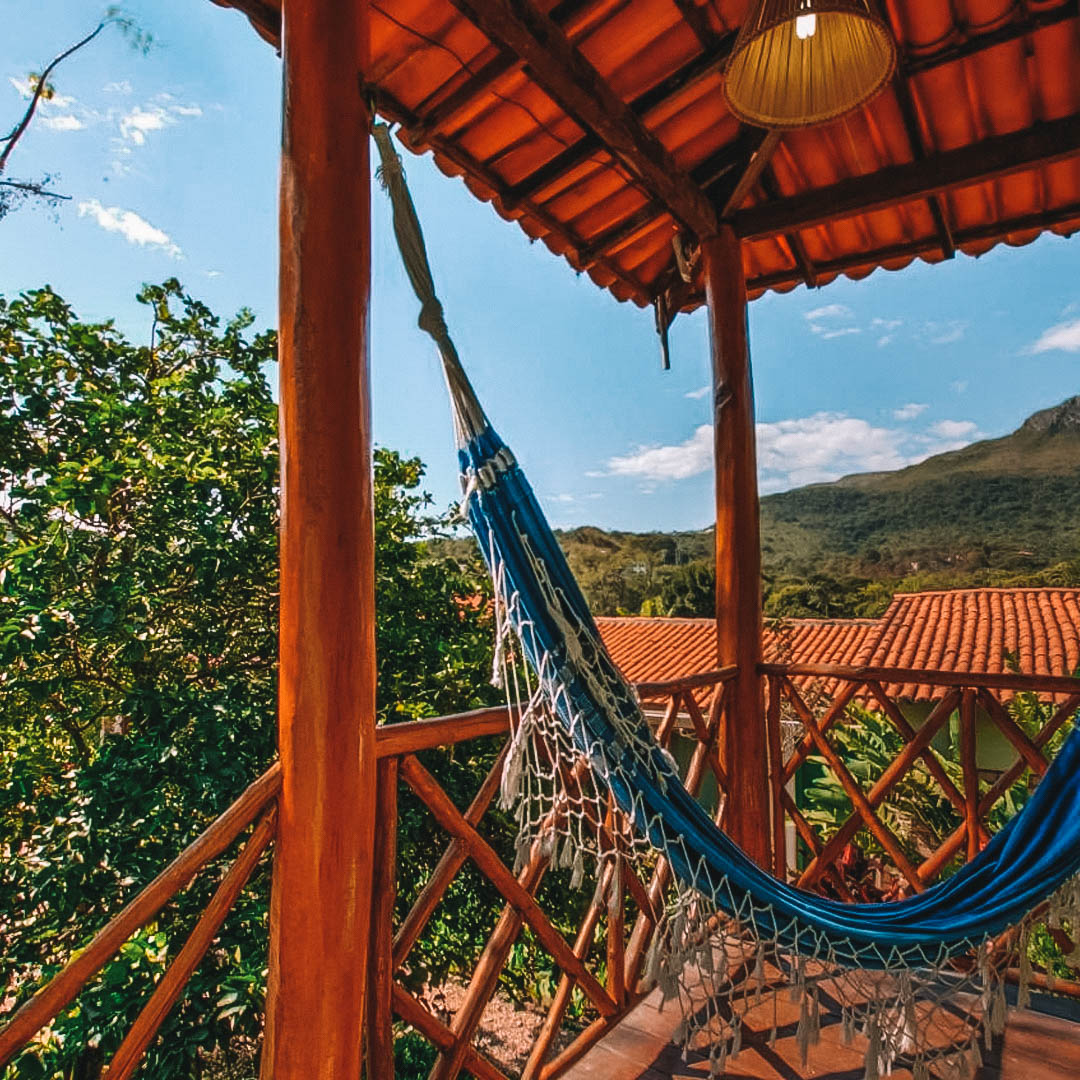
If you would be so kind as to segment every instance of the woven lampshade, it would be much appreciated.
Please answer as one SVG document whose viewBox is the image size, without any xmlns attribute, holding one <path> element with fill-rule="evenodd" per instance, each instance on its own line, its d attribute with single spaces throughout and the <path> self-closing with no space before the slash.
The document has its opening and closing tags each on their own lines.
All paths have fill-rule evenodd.
<svg viewBox="0 0 1080 1080">
<path fill-rule="evenodd" d="M 726 72 L 725 95 L 732 112 L 744 121 L 768 128 L 792 128 L 813 126 L 836 118 L 870 100 L 890 79 L 896 64 L 896 44 L 888 27 L 871 7 L 872 0 L 759 0 L 739 32 Z"/>
</svg>

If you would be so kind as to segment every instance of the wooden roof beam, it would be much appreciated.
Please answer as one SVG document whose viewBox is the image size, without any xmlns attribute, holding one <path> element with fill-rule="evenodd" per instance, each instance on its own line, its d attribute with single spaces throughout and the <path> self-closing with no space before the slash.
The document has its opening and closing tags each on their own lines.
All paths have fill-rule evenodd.
<svg viewBox="0 0 1080 1080">
<path fill-rule="evenodd" d="M 898 71 L 894 77 L 893 84 L 912 154 L 917 161 L 926 158 L 926 148 L 921 131 L 910 86 L 907 79 Z M 928 207 L 941 243 L 942 253 L 947 260 L 955 256 L 956 247 L 948 221 L 943 198 L 940 194 L 934 194 L 928 198 Z"/>
<path fill-rule="evenodd" d="M 651 298 L 651 290 L 601 253 L 589 256 L 588 265 L 582 263 L 581 252 L 587 250 L 589 246 L 585 240 L 539 205 L 519 200 L 516 209 L 539 222 L 548 232 L 562 241 L 567 249 L 566 256 L 573 267 L 586 270 L 591 266 L 598 266 L 622 283 L 640 304 L 647 304 Z M 509 213 L 507 185 L 494 173 L 470 155 L 452 139 L 436 136 L 428 140 L 431 148 L 460 168 L 466 174 L 476 178 L 491 189 L 499 203 Z M 419 123 L 418 117 L 386 91 L 369 87 L 379 114 L 392 122 L 400 124 L 410 138 L 413 125 Z"/>
<path fill-rule="evenodd" d="M 1041 123 L 1014 133 L 992 137 L 971 145 L 925 157 L 920 161 L 883 168 L 878 171 L 735 213 L 730 220 L 742 239 L 760 239 L 882 209 L 1046 165 L 1080 153 L 1080 113 Z"/>
<path fill-rule="evenodd" d="M 477 99 L 490 92 L 492 83 L 522 66 L 520 58 L 508 51 L 503 50 L 478 69 L 469 73 L 469 77 L 456 88 L 429 108 L 427 102 L 422 102 L 415 111 L 424 118 L 416 133 L 417 141 L 426 141 L 427 137 L 438 132 L 475 103 Z M 595 0 L 562 0 L 548 12 L 548 17 L 572 36 L 576 19 L 595 5 Z"/>
<path fill-rule="evenodd" d="M 986 241 L 997 242 L 1012 234 L 1047 229 L 1064 224 L 1076 223 L 1076 231 L 1080 232 L 1080 201 L 1051 210 L 1038 212 L 1004 221 L 955 231 L 956 245 Z M 872 267 L 894 259 L 931 255 L 939 251 L 940 246 L 936 237 L 930 236 L 922 239 L 898 244 L 870 251 L 860 252 L 815 264 L 819 275 L 837 274 L 864 267 Z M 755 291 L 799 284 L 802 279 L 798 270 L 786 270 L 747 279 L 748 290 Z"/>
<path fill-rule="evenodd" d="M 582 127 L 599 138 L 607 150 L 624 165 L 652 197 L 698 237 L 712 235 L 719 225 L 715 208 L 689 176 L 680 170 L 664 146 L 550 19 L 525 0 L 451 0 L 454 5 L 494 43 L 518 55 L 526 63 L 535 82 Z"/>
<path fill-rule="evenodd" d="M 723 47 L 709 54 L 700 54 L 681 66 L 655 86 L 636 97 L 628 104 L 631 111 L 641 118 L 667 102 L 672 97 L 693 85 L 722 66 L 736 35 L 730 34 L 723 39 Z M 602 141 L 590 132 L 585 135 L 531 174 L 510 187 L 512 197 L 530 198 L 563 175 L 585 163 L 593 152 L 603 149 Z"/>
<path fill-rule="evenodd" d="M 807 252 L 801 235 L 795 231 L 783 233 L 783 238 L 791 252 L 802 279 L 809 288 L 817 288 L 819 271 Z M 782 199 L 778 184 L 773 173 L 769 168 L 762 172 L 760 179 L 761 185 L 770 200 Z"/>
</svg>

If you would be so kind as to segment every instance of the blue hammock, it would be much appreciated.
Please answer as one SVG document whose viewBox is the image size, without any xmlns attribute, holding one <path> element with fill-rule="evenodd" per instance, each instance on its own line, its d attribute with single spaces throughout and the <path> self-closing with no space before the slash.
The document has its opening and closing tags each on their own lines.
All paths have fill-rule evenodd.
<svg viewBox="0 0 1080 1080">
<path fill-rule="evenodd" d="M 609 657 L 582 594 L 526 478 L 507 447 L 488 422 L 462 370 L 435 295 L 418 223 L 387 128 L 375 129 L 382 157 L 381 177 L 393 200 L 395 230 L 412 284 L 422 304 L 420 324 L 438 344 L 453 404 L 467 516 L 530 664 L 550 690 L 548 702 L 581 752 L 643 836 L 669 859 L 680 882 L 711 900 L 718 910 L 752 924 L 758 937 L 800 954 L 819 956 L 865 970 L 937 967 L 1006 928 L 1016 925 L 1080 872 L 1080 730 L 1071 734 L 1024 809 L 955 875 L 910 898 L 890 903 L 842 903 L 792 887 L 764 872 L 725 836 L 683 785 L 670 759 L 656 744 L 632 690 Z"/>
</svg>

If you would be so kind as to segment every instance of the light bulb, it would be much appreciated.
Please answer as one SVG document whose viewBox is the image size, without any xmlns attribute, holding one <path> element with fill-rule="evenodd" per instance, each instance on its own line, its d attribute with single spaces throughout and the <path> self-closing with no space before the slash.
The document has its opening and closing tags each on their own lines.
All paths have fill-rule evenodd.
<svg viewBox="0 0 1080 1080">
<path fill-rule="evenodd" d="M 797 16 L 795 22 L 795 31 L 798 39 L 807 39 L 813 36 L 816 31 L 816 13 L 812 13 Z"/>
</svg>

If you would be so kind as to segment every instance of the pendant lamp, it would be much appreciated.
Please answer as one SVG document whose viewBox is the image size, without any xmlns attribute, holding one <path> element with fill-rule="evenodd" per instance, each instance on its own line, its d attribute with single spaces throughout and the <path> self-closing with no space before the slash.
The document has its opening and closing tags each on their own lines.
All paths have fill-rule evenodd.
<svg viewBox="0 0 1080 1080">
<path fill-rule="evenodd" d="M 804 127 L 831 121 L 866 102 L 882 89 L 896 68 L 896 45 L 888 26 L 872 6 L 874 0 L 757 0 L 740 30 L 727 66 L 724 90 L 731 111 L 742 120 L 761 127 L 786 129 Z"/>
</svg>

